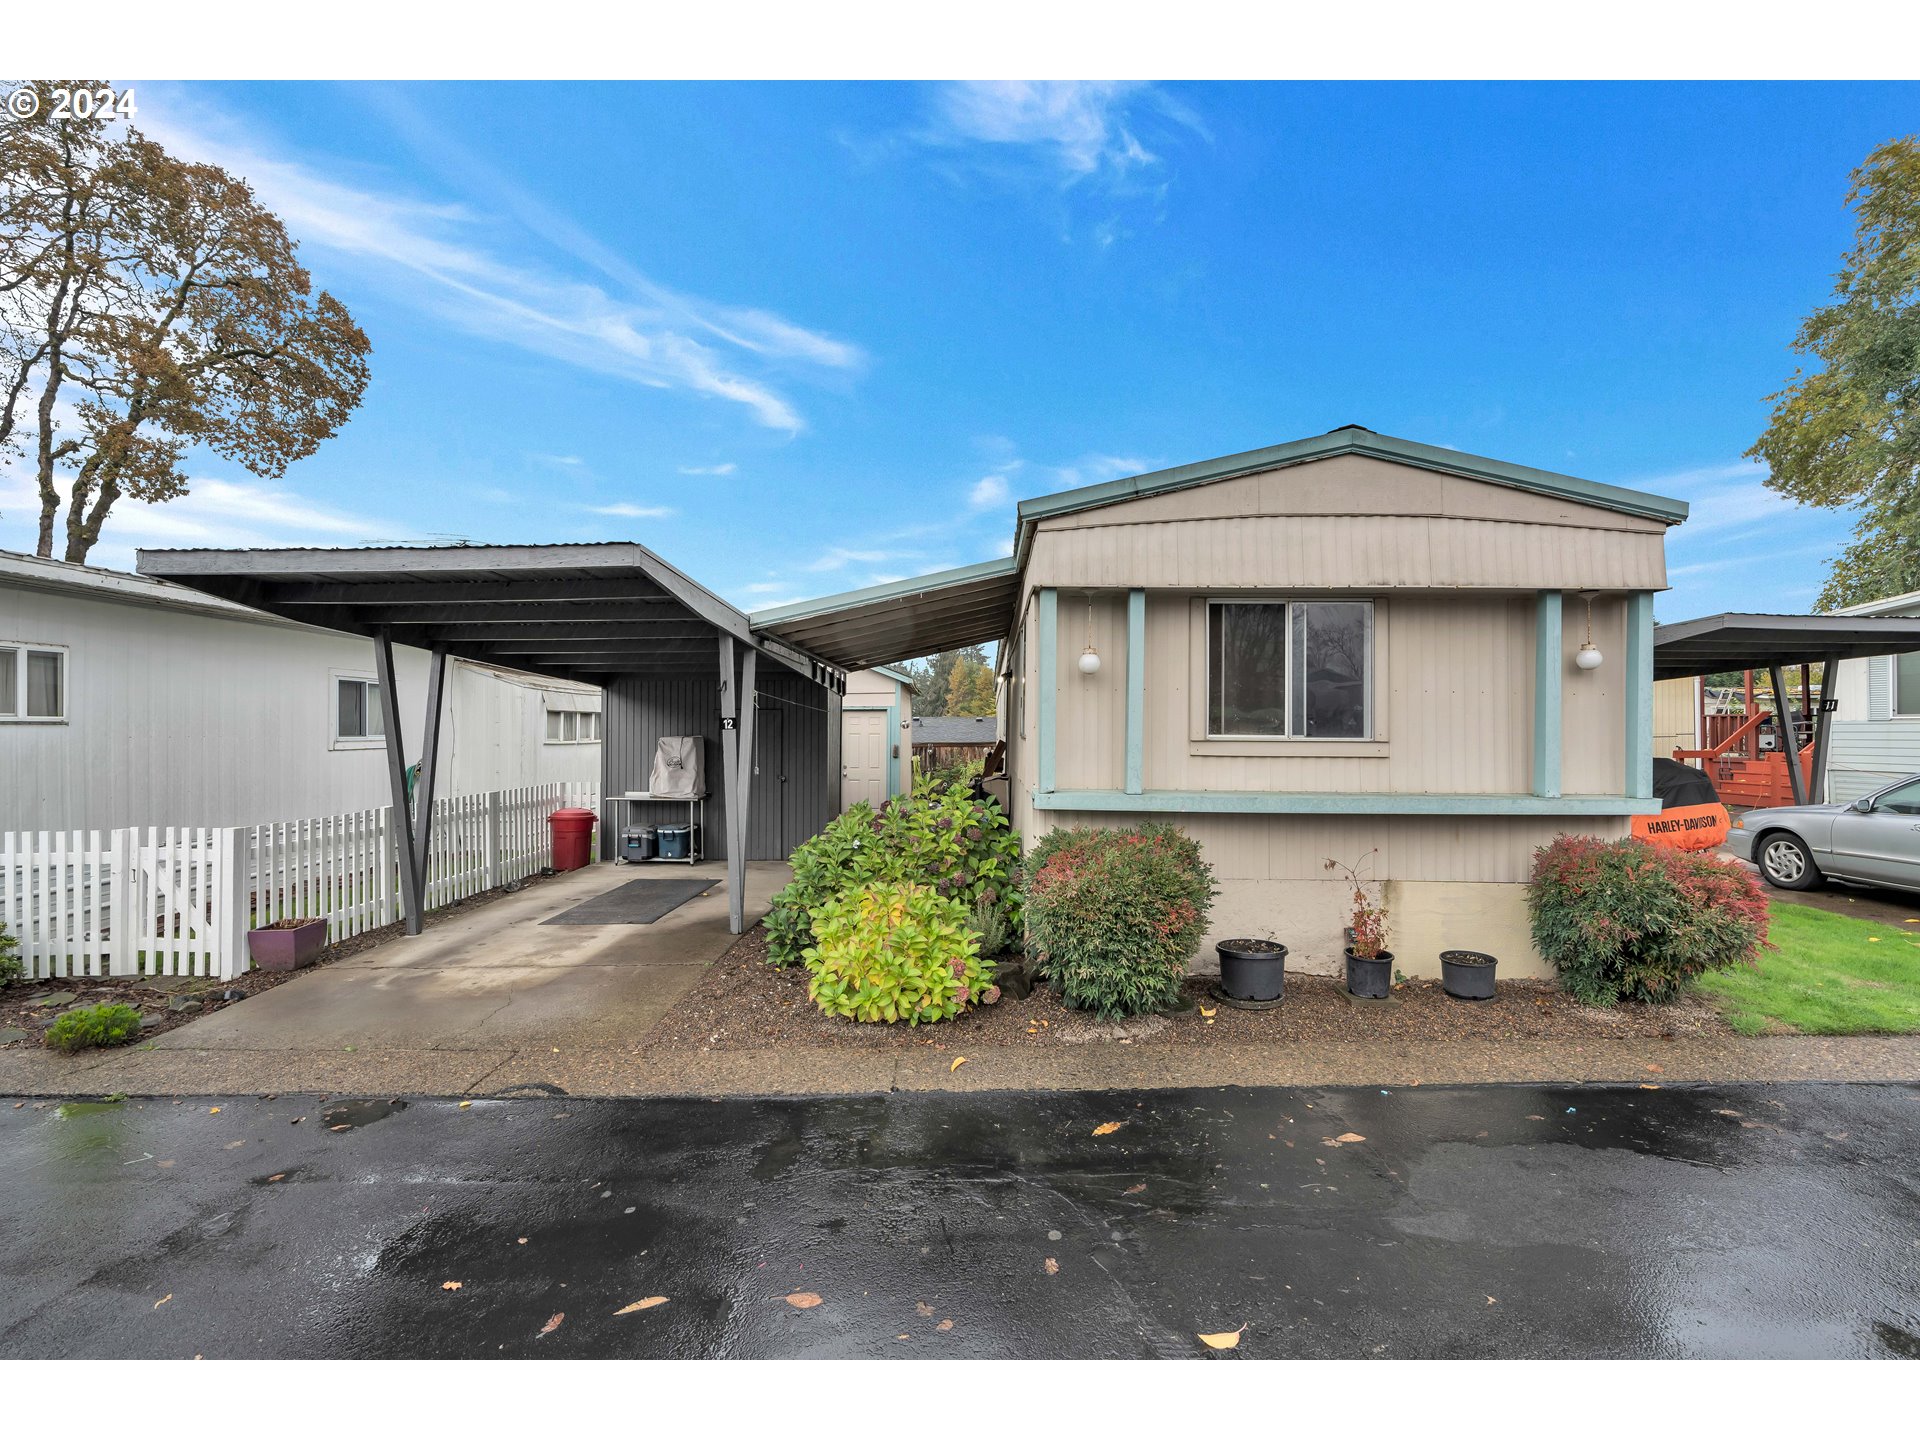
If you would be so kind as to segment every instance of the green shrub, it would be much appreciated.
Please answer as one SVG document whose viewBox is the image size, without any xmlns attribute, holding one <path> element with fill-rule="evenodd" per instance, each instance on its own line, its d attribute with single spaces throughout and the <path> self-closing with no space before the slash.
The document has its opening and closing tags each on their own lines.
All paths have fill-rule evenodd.
<svg viewBox="0 0 1920 1440">
<path fill-rule="evenodd" d="M 850 887 L 877 881 L 895 881 L 927 885 L 941 896 L 960 900 L 965 914 L 982 902 L 997 909 L 1010 931 L 1017 933 L 1021 909 L 1017 882 L 1019 840 L 996 801 L 976 799 L 965 786 L 942 788 L 926 787 L 911 797 L 894 797 L 877 812 L 864 803 L 854 806 L 793 853 L 794 880 L 775 896 L 767 921 L 769 963 L 782 967 L 799 962 L 814 939 L 813 917 L 824 903 Z"/>
<path fill-rule="evenodd" d="M 1150 823 L 1135 829 L 1076 829 L 1053 832 L 1037 846 L 1027 865 L 1026 918 L 1028 941 L 1041 973 L 1056 985 L 1068 1004 L 1110 1020 L 1164 1009 L 1178 998 L 1182 979 L 1204 933 L 1214 891 L 1211 872 L 1194 840 L 1172 826 Z"/>
<path fill-rule="evenodd" d="M 24 964 L 19 957 L 17 940 L 0 924 L 0 988 L 21 979 L 24 975 Z"/>
<path fill-rule="evenodd" d="M 140 1029 L 140 1012 L 134 1007 L 122 1004 L 105 1003 L 69 1010 L 58 1017 L 45 1035 L 45 1044 L 69 1053 L 89 1048 L 116 1046 L 138 1037 Z"/>
<path fill-rule="evenodd" d="M 1012 948 L 1013 931 L 1007 921 L 1004 908 L 983 898 L 975 902 L 970 922 L 979 939 L 980 950 L 983 955 L 997 956 Z"/>
<path fill-rule="evenodd" d="M 1555 967 L 1562 988 L 1584 1003 L 1608 1007 L 1623 999 L 1662 1004 L 1677 998 L 1694 976 L 1752 961 L 1767 941 L 1769 915 L 1766 898 L 1753 876 L 1708 854 L 1674 850 L 1628 837 L 1613 842 L 1565 834 L 1536 852 L 1527 898 L 1534 944 Z"/>
<path fill-rule="evenodd" d="M 810 996 L 826 1013 L 862 1021 L 905 1021 L 910 1025 L 949 1019 L 972 1003 L 998 1000 L 992 962 L 982 962 L 965 906 L 922 885 L 882 882 L 849 889 L 822 905 L 813 918 L 817 941 L 805 953 Z"/>
</svg>

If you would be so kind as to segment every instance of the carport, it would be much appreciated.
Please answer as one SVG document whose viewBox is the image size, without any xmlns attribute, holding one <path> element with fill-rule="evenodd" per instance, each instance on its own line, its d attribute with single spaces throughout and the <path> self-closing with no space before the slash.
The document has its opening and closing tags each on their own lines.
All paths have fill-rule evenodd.
<svg viewBox="0 0 1920 1440">
<path fill-rule="evenodd" d="M 717 721 L 731 931 L 742 931 L 749 830 L 755 821 L 756 715 L 765 703 L 823 717 L 818 773 L 830 770 L 827 734 L 835 731 L 845 672 L 780 638 L 755 634 L 747 616 L 642 545 L 619 542 L 594 544 L 316 549 L 142 550 L 138 571 L 291 619 L 368 637 L 373 643 L 380 695 L 407 930 L 419 934 L 429 859 L 445 660 L 450 655 L 607 688 L 607 733 L 603 743 L 602 797 L 637 787 L 658 734 L 705 734 L 709 720 Z M 393 645 L 414 645 L 430 653 L 420 771 L 410 825 L 400 701 L 394 685 Z M 811 757 L 811 729 L 799 747 Z"/>
<path fill-rule="evenodd" d="M 1837 707 L 1834 689 L 1839 661 L 1920 651 L 1920 618 L 1829 615 L 1806 616 L 1724 613 L 1655 628 L 1654 679 L 1689 678 L 1727 671 L 1765 670 L 1771 675 L 1777 720 L 1790 748 L 1786 765 L 1796 805 L 1824 801 L 1828 737 L 1832 713 Z M 1788 712 L 1785 670 L 1791 666 L 1821 664 L 1822 678 L 1815 716 L 1810 776 L 1802 773 Z"/>
</svg>

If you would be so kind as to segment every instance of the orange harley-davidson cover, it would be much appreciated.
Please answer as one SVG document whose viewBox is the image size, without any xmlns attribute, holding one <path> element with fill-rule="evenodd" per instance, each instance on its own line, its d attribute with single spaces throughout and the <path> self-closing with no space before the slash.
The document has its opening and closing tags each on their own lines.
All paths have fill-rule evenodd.
<svg viewBox="0 0 1920 1440">
<path fill-rule="evenodd" d="M 1709 850 L 1717 848 L 1726 841 L 1730 824 L 1728 810 L 1719 803 L 1666 808 L 1657 814 L 1631 817 L 1631 834 L 1648 842 L 1685 850 Z"/>
</svg>

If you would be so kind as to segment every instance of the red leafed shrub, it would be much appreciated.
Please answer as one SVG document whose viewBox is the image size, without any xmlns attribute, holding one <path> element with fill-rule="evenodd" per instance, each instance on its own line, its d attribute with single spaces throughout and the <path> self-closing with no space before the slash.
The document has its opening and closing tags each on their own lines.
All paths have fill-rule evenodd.
<svg viewBox="0 0 1920 1440">
<path fill-rule="evenodd" d="M 1136 829 L 1072 829 L 1050 832 L 1027 859 L 1026 921 L 1030 948 L 1043 975 L 1055 984 L 1069 1004 L 1108 1020 L 1162 1010 L 1177 999 L 1187 964 L 1202 939 L 1214 891 L 1211 873 L 1195 841 L 1171 825 L 1149 824 Z"/>
<path fill-rule="evenodd" d="M 1535 945 L 1555 967 L 1562 987 L 1582 1002 L 1605 1006 L 1626 999 L 1658 1004 L 1675 999 L 1692 979 L 1705 972 L 1752 962 L 1767 942 L 1769 915 L 1766 898 L 1757 881 L 1743 870 L 1702 853 L 1683 852 L 1630 838 L 1609 842 L 1590 837 L 1564 835 L 1536 851 L 1527 900 Z"/>
</svg>

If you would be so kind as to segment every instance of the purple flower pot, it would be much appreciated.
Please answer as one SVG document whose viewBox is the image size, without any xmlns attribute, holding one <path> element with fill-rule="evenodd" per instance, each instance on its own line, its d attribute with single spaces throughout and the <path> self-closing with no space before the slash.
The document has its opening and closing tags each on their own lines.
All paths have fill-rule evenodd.
<svg viewBox="0 0 1920 1440">
<path fill-rule="evenodd" d="M 267 971 L 290 971 L 309 965 L 326 944 L 328 923 L 324 918 L 282 924 L 248 931 L 249 952 L 255 965 Z"/>
</svg>

